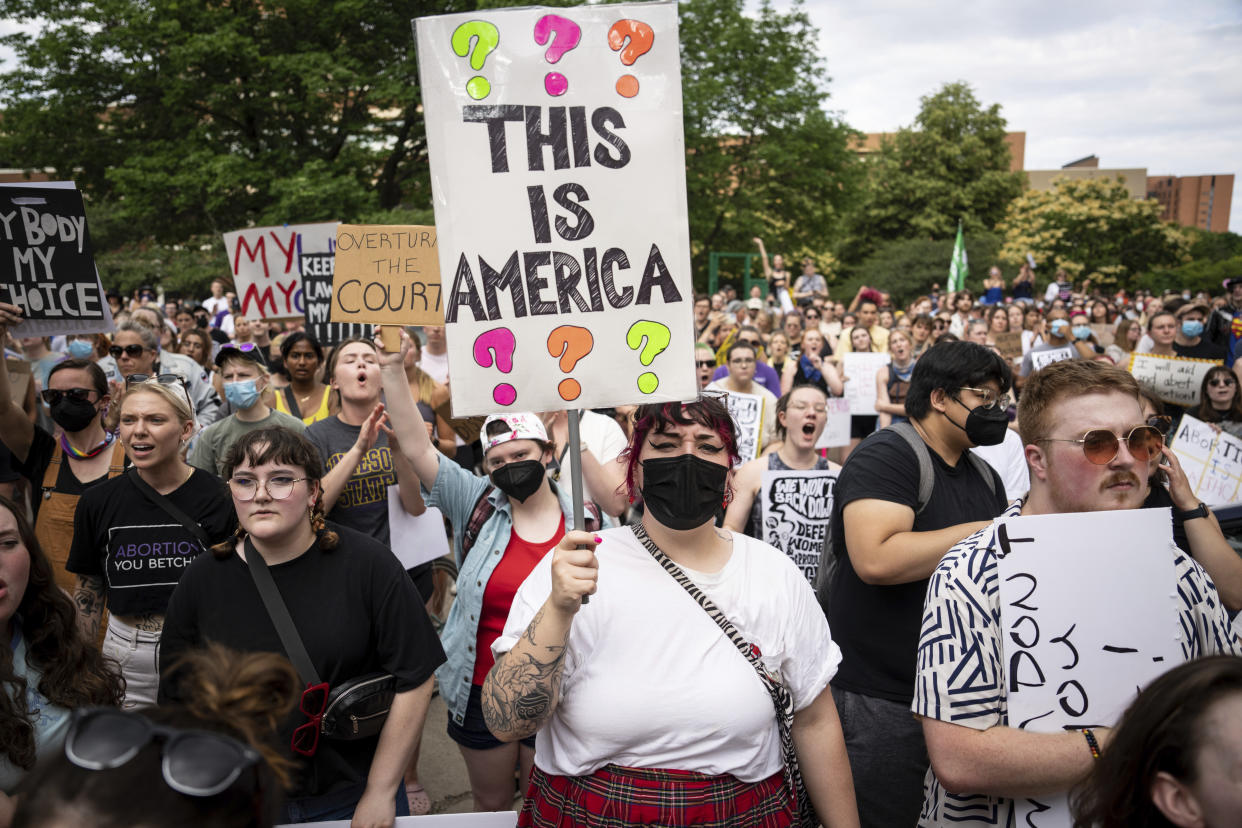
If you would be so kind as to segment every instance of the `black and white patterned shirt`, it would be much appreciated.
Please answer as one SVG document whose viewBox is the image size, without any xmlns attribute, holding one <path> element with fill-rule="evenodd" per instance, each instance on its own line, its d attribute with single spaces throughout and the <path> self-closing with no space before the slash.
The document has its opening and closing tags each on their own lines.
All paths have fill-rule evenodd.
<svg viewBox="0 0 1242 828">
<path fill-rule="evenodd" d="M 982 730 L 1009 723 L 996 542 L 996 522 L 956 544 L 944 557 L 929 580 L 918 650 L 915 692 L 912 710 L 916 715 Z M 1182 647 L 1185 660 L 1217 653 L 1242 654 L 1242 646 L 1231 632 L 1229 620 L 1208 574 L 1177 546 L 1171 546 L 1177 577 Z M 924 781 L 924 803 L 918 825 L 922 828 L 971 828 L 1016 824 L 1015 800 L 1001 797 L 951 793 L 942 788 L 930 767 Z M 1013 503 L 997 520 L 1021 515 L 1021 501 Z"/>
</svg>

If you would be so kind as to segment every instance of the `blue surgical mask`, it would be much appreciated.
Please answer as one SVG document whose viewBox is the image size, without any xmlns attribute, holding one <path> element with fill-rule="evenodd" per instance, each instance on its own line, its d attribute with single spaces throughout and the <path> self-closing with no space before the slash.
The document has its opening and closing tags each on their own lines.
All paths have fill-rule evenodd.
<svg viewBox="0 0 1242 828">
<path fill-rule="evenodd" d="M 236 408 L 247 409 L 255 405 L 260 400 L 260 392 L 257 387 L 257 382 L 253 379 L 224 383 L 225 396 L 229 403 Z"/>
<path fill-rule="evenodd" d="M 1069 321 L 1062 319 L 1058 319 L 1051 322 L 1049 327 L 1052 335 L 1058 337 L 1063 337 L 1069 325 Z"/>
<path fill-rule="evenodd" d="M 1188 338 L 1195 338 L 1201 335 L 1204 330 L 1204 325 L 1202 321 L 1196 320 L 1187 320 L 1182 322 L 1181 330 L 1183 335 Z"/>
<path fill-rule="evenodd" d="M 90 359 L 94 354 L 94 346 L 90 341 L 84 340 L 74 340 L 68 343 L 67 349 L 71 358 L 78 359 Z"/>
<path fill-rule="evenodd" d="M 1073 337 L 1078 340 L 1085 340 L 1089 338 L 1092 332 L 1090 327 L 1086 325 L 1079 325 L 1072 328 Z"/>
</svg>

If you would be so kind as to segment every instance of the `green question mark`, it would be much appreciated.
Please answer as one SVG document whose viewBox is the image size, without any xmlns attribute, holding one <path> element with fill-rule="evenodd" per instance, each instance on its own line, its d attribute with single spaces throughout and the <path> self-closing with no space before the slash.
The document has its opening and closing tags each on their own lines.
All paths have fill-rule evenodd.
<svg viewBox="0 0 1242 828">
<path fill-rule="evenodd" d="M 627 331 L 626 340 L 629 348 L 635 350 L 641 349 L 639 357 L 640 363 L 646 366 L 651 364 L 657 356 L 667 348 L 671 340 L 671 333 L 668 327 L 657 322 L 646 320 L 642 320 L 633 324 Z M 638 377 L 637 385 L 642 393 L 651 394 L 658 388 L 659 380 L 655 373 L 645 372 Z"/>
<path fill-rule="evenodd" d="M 481 70 L 488 55 L 498 47 L 500 40 L 499 32 L 496 26 L 488 22 L 475 20 L 464 23 L 457 27 L 453 33 L 451 43 L 454 52 L 461 57 L 470 56 L 470 67 L 476 71 Z M 490 84 L 487 79 L 481 76 L 475 76 L 466 83 L 466 90 L 473 99 L 480 100 L 486 97 L 490 92 Z"/>
</svg>

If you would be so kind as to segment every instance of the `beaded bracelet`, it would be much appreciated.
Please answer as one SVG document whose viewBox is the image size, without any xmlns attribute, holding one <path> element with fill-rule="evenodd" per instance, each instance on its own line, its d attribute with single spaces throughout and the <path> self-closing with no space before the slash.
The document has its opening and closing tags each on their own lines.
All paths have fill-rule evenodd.
<svg viewBox="0 0 1242 828">
<path fill-rule="evenodd" d="M 1079 730 L 1084 736 L 1092 756 L 1096 760 L 1100 759 L 1101 755 L 1099 744 L 1092 729 L 1086 728 Z"/>
</svg>

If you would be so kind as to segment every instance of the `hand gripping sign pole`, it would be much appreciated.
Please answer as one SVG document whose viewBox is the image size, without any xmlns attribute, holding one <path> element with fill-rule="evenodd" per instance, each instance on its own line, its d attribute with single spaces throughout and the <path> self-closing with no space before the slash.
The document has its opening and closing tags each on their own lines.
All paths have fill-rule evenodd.
<svg viewBox="0 0 1242 828">
<path fill-rule="evenodd" d="M 582 481 L 582 464 L 579 422 L 581 414 L 580 409 L 572 409 L 567 412 L 569 448 L 573 459 L 573 466 L 571 478 L 571 488 L 573 507 L 573 525 L 576 530 L 585 530 L 583 486 Z M 582 605 L 589 603 L 589 595 L 582 595 Z"/>
</svg>

